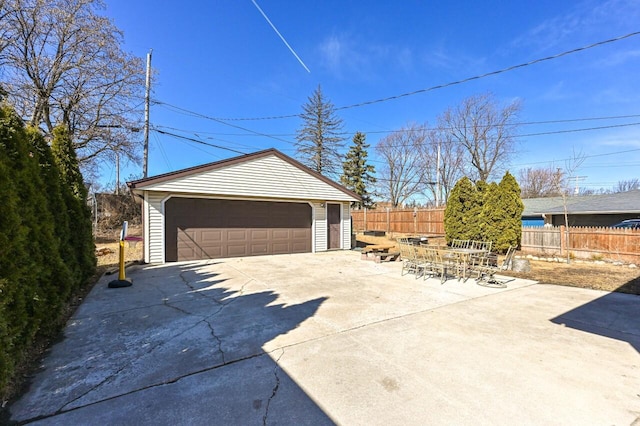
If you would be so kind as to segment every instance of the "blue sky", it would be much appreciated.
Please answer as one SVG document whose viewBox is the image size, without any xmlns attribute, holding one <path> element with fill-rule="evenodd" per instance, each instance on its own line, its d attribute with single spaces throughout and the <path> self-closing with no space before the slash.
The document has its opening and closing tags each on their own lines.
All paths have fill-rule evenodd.
<svg viewBox="0 0 640 426">
<path fill-rule="evenodd" d="M 214 118 L 257 118 L 297 114 L 319 83 L 326 97 L 337 107 L 385 98 L 476 76 L 631 33 L 640 31 L 640 3 L 632 0 L 590 1 L 535 1 L 521 2 L 487 1 L 433 2 L 417 1 L 311 1 L 255 0 L 311 72 L 305 70 L 250 0 L 189 1 L 109 0 L 105 12 L 124 33 L 125 50 L 143 58 L 153 48 L 153 99 L 160 102 L 151 106 L 151 125 L 157 129 L 247 153 L 273 147 L 295 157 L 295 131 L 302 124 L 298 118 L 228 121 L 234 126 L 186 113 L 174 106 Z M 588 156 L 576 174 L 582 176 L 579 186 L 594 189 L 611 187 L 619 181 L 640 177 L 640 124 L 640 97 L 640 35 L 497 75 L 397 99 L 338 111 L 350 136 L 358 130 L 367 134 L 372 164 L 379 165 L 373 146 L 390 131 L 412 122 L 435 124 L 437 115 L 469 96 L 491 91 L 504 104 L 517 99 L 522 102 L 521 123 L 592 118 L 599 120 L 522 125 L 516 155 L 509 169 L 515 176 L 523 167 L 565 167 L 565 160 L 577 152 Z M 153 131 L 150 136 L 149 175 L 153 175 L 231 157 L 236 153 L 179 139 Z M 103 182 L 115 181 L 115 166 L 107 164 L 103 169 Z M 121 178 L 141 173 L 141 165 L 125 165 Z M 533 134 L 609 126 L 605 129 L 541 135 Z"/>
</svg>

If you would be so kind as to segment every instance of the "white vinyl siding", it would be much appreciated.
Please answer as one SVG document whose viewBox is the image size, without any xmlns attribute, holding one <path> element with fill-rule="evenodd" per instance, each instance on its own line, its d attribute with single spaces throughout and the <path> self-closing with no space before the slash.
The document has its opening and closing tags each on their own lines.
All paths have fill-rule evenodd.
<svg viewBox="0 0 640 426">
<path fill-rule="evenodd" d="M 326 209 L 325 205 L 314 204 L 314 223 L 315 237 L 314 242 L 315 240 L 314 252 L 319 252 L 327 250 L 327 228 Z"/>
<path fill-rule="evenodd" d="M 162 201 L 168 196 L 168 193 L 160 192 L 147 192 L 148 220 L 148 233 L 149 237 L 148 248 L 148 259 L 144 259 L 149 263 L 164 263 L 164 214 Z"/>
<path fill-rule="evenodd" d="M 350 203 L 342 203 L 341 213 L 342 223 L 342 249 L 351 249 L 351 228 L 350 207 Z"/>
<path fill-rule="evenodd" d="M 140 189 L 167 192 L 196 193 L 222 196 L 245 197 L 255 197 L 287 199 L 346 201 L 355 201 L 351 196 L 308 173 L 275 156 L 272 155 L 225 167 L 147 186 L 141 186 Z"/>
</svg>

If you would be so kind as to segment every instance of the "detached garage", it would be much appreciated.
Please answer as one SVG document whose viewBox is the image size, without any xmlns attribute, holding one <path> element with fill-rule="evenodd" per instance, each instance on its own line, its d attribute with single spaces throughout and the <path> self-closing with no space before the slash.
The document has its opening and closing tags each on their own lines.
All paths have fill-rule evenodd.
<svg viewBox="0 0 640 426">
<path fill-rule="evenodd" d="M 360 200 L 357 195 L 278 151 L 272 149 L 127 183 L 133 193 L 143 198 L 144 256 L 147 263 L 157 263 L 231 257 L 316 252 L 334 249 L 350 249 L 350 202 Z"/>
</svg>

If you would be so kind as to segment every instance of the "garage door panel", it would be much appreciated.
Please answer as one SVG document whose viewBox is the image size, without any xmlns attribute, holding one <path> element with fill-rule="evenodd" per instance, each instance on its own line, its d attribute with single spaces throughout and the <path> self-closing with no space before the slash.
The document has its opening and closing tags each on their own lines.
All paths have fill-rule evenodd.
<svg viewBox="0 0 640 426">
<path fill-rule="evenodd" d="M 221 244 L 223 240 L 223 234 L 222 230 L 214 229 L 202 229 L 199 230 L 201 237 L 202 242 L 208 244 Z"/>
<path fill-rule="evenodd" d="M 187 257 L 196 257 L 200 255 L 198 252 L 198 246 L 195 242 L 194 234 L 188 230 L 179 230 L 177 238 L 178 238 L 178 253 L 177 251 L 178 258 Z"/>
<path fill-rule="evenodd" d="M 252 243 L 250 246 L 250 255 L 252 256 L 269 254 L 276 254 L 274 253 L 270 253 L 269 247 L 269 243 Z"/>
<path fill-rule="evenodd" d="M 291 253 L 304 253 L 308 252 L 308 250 L 306 242 L 292 242 L 291 247 Z"/>
<path fill-rule="evenodd" d="M 296 239 L 303 239 L 305 240 L 310 238 L 311 234 L 310 229 L 292 229 L 291 232 L 291 238 Z"/>
<path fill-rule="evenodd" d="M 227 229 L 226 232 L 226 238 L 228 243 L 234 243 L 240 241 L 246 241 L 248 236 L 247 235 L 248 233 L 246 229 Z"/>
<path fill-rule="evenodd" d="M 165 233 L 165 259 L 169 261 L 227 257 L 311 252 L 311 207 L 305 203 L 264 202 L 250 201 L 172 198 L 165 203 L 166 226 Z"/>
<path fill-rule="evenodd" d="M 226 247 L 226 256 L 224 257 L 237 257 L 248 256 L 249 254 L 248 248 L 246 244 L 227 244 Z"/>
<path fill-rule="evenodd" d="M 291 248 L 291 244 L 288 242 L 281 242 L 283 243 L 274 242 L 272 245 L 272 250 L 273 254 L 288 254 L 292 253 Z"/>
<path fill-rule="evenodd" d="M 255 242 L 256 241 L 264 241 L 264 242 L 268 241 L 270 237 L 270 233 L 269 230 L 265 229 L 251 229 L 249 230 L 250 234 L 250 239 Z"/>
<path fill-rule="evenodd" d="M 289 240 L 291 235 L 291 233 L 289 229 L 273 229 L 272 232 L 272 239 L 277 241 L 278 240 Z"/>
</svg>

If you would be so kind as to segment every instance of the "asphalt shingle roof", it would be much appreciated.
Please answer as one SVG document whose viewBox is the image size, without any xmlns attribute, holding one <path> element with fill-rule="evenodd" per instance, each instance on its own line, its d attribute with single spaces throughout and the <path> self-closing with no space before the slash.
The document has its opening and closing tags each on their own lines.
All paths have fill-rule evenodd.
<svg viewBox="0 0 640 426">
<path fill-rule="evenodd" d="M 640 190 L 633 190 L 633 191 L 611 194 L 567 197 L 567 205 L 568 213 L 573 214 L 589 214 L 640 213 Z M 525 207 L 522 216 L 532 216 L 541 215 L 544 213 L 556 214 L 564 212 L 562 197 L 550 197 L 548 198 L 542 198 L 522 199 Z"/>
</svg>

